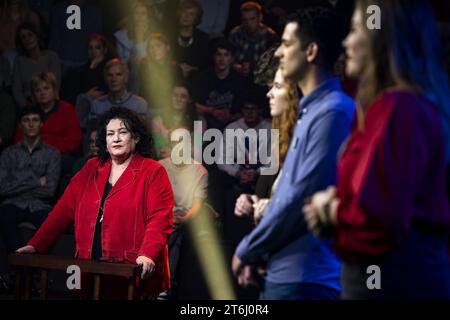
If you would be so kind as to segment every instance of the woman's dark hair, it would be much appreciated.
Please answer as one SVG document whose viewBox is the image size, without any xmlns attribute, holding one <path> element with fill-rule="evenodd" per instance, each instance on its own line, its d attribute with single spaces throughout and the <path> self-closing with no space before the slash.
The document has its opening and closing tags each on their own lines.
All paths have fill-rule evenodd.
<svg viewBox="0 0 450 320">
<path fill-rule="evenodd" d="M 134 138 L 140 138 L 136 146 L 135 151 L 142 156 L 149 158 L 153 157 L 152 156 L 153 141 L 150 134 L 148 133 L 145 125 L 138 114 L 131 110 L 125 107 L 113 107 L 107 111 L 100 117 L 97 129 L 97 137 L 96 144 L 99 149 L 99 156 L 104 163 L 106 161 L 111 158 L 107 150 L 106 141 L 106 128 L 110 121 L 114 119 L 122 120 L 125 126 Z"/>
<path fill-rule="evenodd" d="M 38 44 L 40 49 L 44 49 L 45 47 L 43 37 L 40 31 L 34 24 L 28 23 L 23 23 L 17 28 L 16 33 L 16 46 L 21 54 L 26 55 L 24 56 L 29 56 L 29 54 L 27 50 L 24 46 L 20 35 L 22 30 L 26 30 L 30 31 L 35 34 L 38 40 Z"/>
<path fill-rule="evenodd" d="M 114 58 L 118 57 L 118 55 L 115 48 L 112 44 L 110 40 L 102 34 L 95 33 L 88 36 L 88 43 L 95 40 L 95 41 L 99 41 L 102 45 L 107 51 L 104 57 L 104 61 L 108 61 Z"/>
<path fill-rule="evenodd" d="M 181 112 L 173 110 L 172 102 L 170 102 L 170 108 L 166 108 L 161 111 L 161 116 L 164 126 L 168 129 L 170 129 L 180 125 L 187 128 L 191 131 L 195 130 L 194 129 L 194 121 L 201 120 L 194 105 L 192 99 L 192 91 L 191 86 L 186 82 L 181 80 L 177 80 L 172 87 L 171 93 L 172 95 L 174 88 L 181 87 L 186 89 L 189 95 L 189 100 L 186 110 L 183 111 L 183 116 L 180 122 L 176 122 L 174 118 L 174 112 Z"/>
</svg>

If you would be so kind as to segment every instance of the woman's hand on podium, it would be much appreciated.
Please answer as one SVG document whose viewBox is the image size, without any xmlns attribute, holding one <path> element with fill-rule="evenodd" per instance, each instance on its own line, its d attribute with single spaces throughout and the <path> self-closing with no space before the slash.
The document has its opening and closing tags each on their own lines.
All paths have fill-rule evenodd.
<svg viewBox="0 0 450 320">
<path fill-rule="evenodd" d="M 149 258 L 145 256 L 142 255 L 137 257 L 136 262 L 138 265 L 142 265 L 142 269 L 141 278 L 142 279 L 148 278 L 154 270 L 155 266 L 155 264 L 152 259 Z"/>
<path fill-rule="evenodd" d="M 16 253 L 23 254 L 32 254 L 37 252 L 36 248 L 30 245 L 26 245 L 16 250 Z"/>
</svg>

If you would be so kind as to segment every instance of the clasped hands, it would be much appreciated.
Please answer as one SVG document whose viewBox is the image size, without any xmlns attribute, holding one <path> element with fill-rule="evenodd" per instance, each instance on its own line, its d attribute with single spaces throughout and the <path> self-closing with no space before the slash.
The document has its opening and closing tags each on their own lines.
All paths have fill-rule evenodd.
<svg viewBox="0 0 450 320">
<path fill-rule="evenodd" d="M 339 200 L 336 195 L 336 188 L 333 186 L 329 186 L 326 190 L 315 193 L 314 195 L 306 200 L 302 210 L 304 215 L 304 217 L 310 231 L 317 236 L 327 236 L 326 232 L 333 228 L 337 223 L 337 209 L 339 202 Z"/>
<path fill-rule="evenodd" d="M 239 285 L 245 287 L 253 286 L 259 288 L 259 283 L 257 279 L 259 277 L 263 277 L 265 274 L 265 269 L 259 266 L 252 265 L 248 264 L 244 264 L 239 257 L 235 254 L 232 259 L 232 270 L 234 275 L 237 279 Z"/>
</svg>

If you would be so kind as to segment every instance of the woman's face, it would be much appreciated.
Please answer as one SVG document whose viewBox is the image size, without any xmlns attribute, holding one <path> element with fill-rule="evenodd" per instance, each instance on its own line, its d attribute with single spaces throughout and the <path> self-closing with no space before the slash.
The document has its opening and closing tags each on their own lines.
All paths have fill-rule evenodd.
<svg viewBox="0 0 450 320">
<path fill-rule="evenodd" d="M 269 98 L 271 116 L 279 116 L 288 109 L 288 92 L 285 80 L 280 69 L 278 69 L 275 76 L 272 87 L 266 96 Z"/>
<path fill-rule="evenodd" d="M 88 47 L 88 53 L 90 61 L 94 61 L 92 60 L 97 59 L 103 60 L 105 53 L 106 55 L 107 50 L 101 41 L 96 39 L 94 39 L 89 42 Z"/>
<path fill-rule="evenodd" d="M 96 144 L 97 135 L 97 131 L 92 131 L 90 135 L 89 144 L 89 154 L 92 156 L 97 156 L 99 153 L 99 149 Z"/>
<path fill-rule="evenodd" d="M 37 46 L 38 48 L 38 38 L 35 33 L 34 33 L 31 31 L 26 29 L 22 29 L 20 32 L 20 38 L 25 49 L 28 51 L 35 49 Z"/>
<path fill-rule="evenodd" d="M 55 91 L 53 87 L 50 83 L 46 82 L 40 82 L 33 90 L 33 95 L 36 102 L 39 106 L 43 107 L 47 107 L 53 104 L 56 100 L 56 96 Z"/>
<path fill-rule="evenodd" d="M 133 20 L 136 25 L 147 25 L 149 22 L 149 15 L 147 9 L 144 5 L 140 4 L 139 4 L 134 8 L 133 15 Z"/>
<path fill-rule="evenodd" d="M 364 72 L 367 66 L 369 60 L 369 45 L 370 41 L 366 31 L 361 10 L 356 9 L 352 18 L 352 22 L 351 31 L 343 42 L 343 45 L 345 49 L 346 57 L 346 75 L 352 78 L 359 78 Z"/>
<path fill-rule="evenodd" d="M 182 111 L 187 109 L 190 98 L 189 93 L 187 89 L 183 87 L 175 87 L 173 90 L 172 99 L 172 103 L 175 110 L 179 110 Z"/>
<path fill-rule="evenodd" d="M 179 18 L 179 23 L 180 27 L 190 27 L 194 26 L 195 22 L 197 18 L 198 13 L 196 8 L 183 8 L 185 9 L 181 10 Z"/>
<path fill-rule="evenodd" d="M 156 61 L 160 63 L 164 61 L 169 51 L 169 46 L 167 45 L 162 41 L 156 38 L 152 38 L 149 43 L 149 48 L 148 46 L 150 56 Z"/>
<path fill-rule="evenodd" d="M 106 131 L 106 140 L 107 150 L 112 159 L 121 159 L 126 160 L 135 152 L 135 148 L 138 141 L 126 127 L 122 119 L 113 119 L 107 124 Z"/>
</svg>

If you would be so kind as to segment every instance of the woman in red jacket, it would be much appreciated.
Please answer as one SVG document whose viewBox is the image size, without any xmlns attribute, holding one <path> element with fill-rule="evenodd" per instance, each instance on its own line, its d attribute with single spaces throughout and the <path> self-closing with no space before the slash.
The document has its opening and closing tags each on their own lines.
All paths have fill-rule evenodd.
<svg viewBox="0 0 450 320">
<path fill-rule="evenodd" d="M 172 226 L 172 209 L 174 201 L 171 186 L 166 172 L 160 164 L 150 159 L 151 139 L 137 115 L 125 108 L 112 108 L 104 114 L 99 126 L 97 144 L 99 148 L 99 156 L 89 160 L 81 170 L 72 179 L 65 192 L 41 227 L 27 245 L 19 249 L 18 253 L 45 253 L 60 235 L 73 223 L 75 228 L 76 253 L 75 257 L 82 259 L 97 259 L 105 261 L 123 261 L 142 265 L 142 278 L 146 279 L 142 285 L 145 293 L 152 297 L 169 288 L 170 280 L 167 245 Z"/>
<path fill-rule="evenodd" d="M 334 235 L 335 247 L 343 260 L 342 281 L 344 299 L 450 299 L 450 263 L 446 250 L 450 225 L 450 213 L 447 195 L 446 178 L 450 155 L 449 119 L 450 103 L 448 79 L 442 66 L 435 23 L 427 2 L 419 0 L 358 0 L 352 23 L 352 30 L 344 42 L 347 56 L 346 74 L 360 80 L 358 95 L 358 116 L 351 135 L 339 162 L 337 189 L 330 187 L 327 191 L 316 194 L 304 208 L 305 219 L 314 233 Z M 381 9 L 381 29 L 372 28 L 366 12 L 371 4 L 373 9 Z"/>
</svg>

